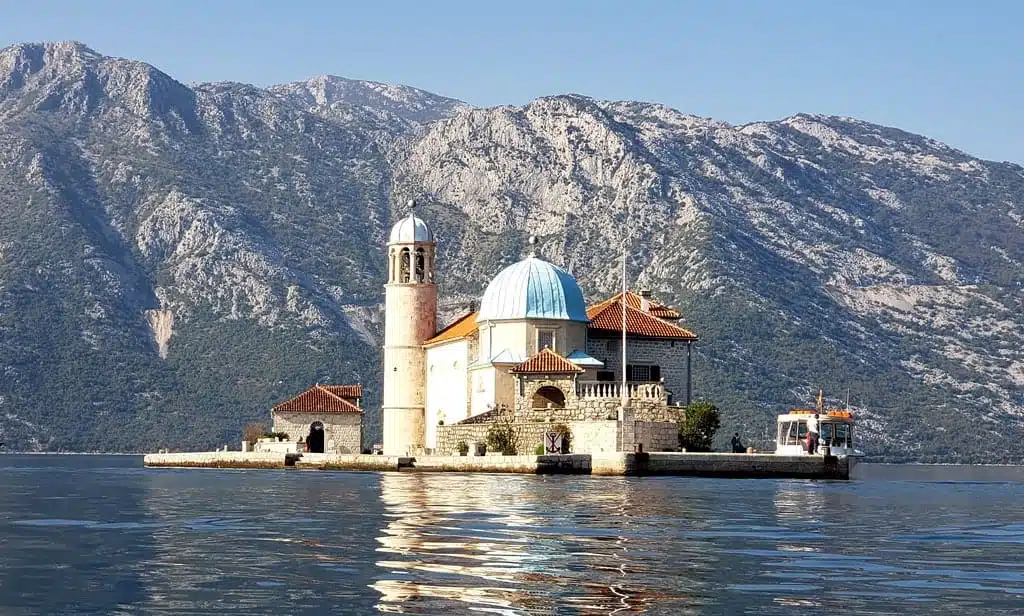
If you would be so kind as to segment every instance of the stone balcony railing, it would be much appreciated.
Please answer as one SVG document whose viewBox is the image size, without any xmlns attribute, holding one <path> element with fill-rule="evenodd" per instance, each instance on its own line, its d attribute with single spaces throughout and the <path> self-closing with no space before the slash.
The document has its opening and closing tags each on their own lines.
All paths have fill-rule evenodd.
<svg viewBox="0 0 1024 616">
<path fill-rule="evenodd" d="M 577 386 L 577 396 L 582 399 L 601 398 L 622 399 L 622 383 L 610 381 L 578 381 Z M 659 401 L 663 403 L 667 402 L 667 396 L 664 386 L 661 382 L 627 382 L 628 398 L 635 400 Z"/>
</svg>

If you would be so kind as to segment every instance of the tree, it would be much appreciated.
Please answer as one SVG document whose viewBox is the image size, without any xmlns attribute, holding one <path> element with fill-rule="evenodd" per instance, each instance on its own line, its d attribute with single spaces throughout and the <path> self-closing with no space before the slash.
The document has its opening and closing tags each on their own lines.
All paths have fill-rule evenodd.
<svg viewBox="0 0 1024 616">
<path fill-rule="evenodd" d="M 687 451 L 698 452 L 711 452 L 715 434 L 720 426 L 720 414 L 718 409 L 713 403 L 706 401 L 694 401 L 687 407 L 684 420 L 680 426 L 679 435 L 680 446 Z"/>
<path fill-rule="evenodd" d="M 244 425 L 243 429 L 243 441 L 253 445 L 259 438 L 263 437 L 266 432 L 265 424 L 259 423 L 252 423 Z"/>
</svg>

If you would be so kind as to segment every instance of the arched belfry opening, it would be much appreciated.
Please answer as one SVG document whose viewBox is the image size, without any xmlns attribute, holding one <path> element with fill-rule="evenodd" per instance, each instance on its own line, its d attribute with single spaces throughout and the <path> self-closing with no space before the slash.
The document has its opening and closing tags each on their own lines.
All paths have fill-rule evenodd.
<svg viewBox="0 0 1024 616">
<path fill-rule="evenodd" d="M 398 282 L 402 283 L 406 283 L 410 282 L 410 272 L 411 268 L 410 257 L 411 253 L 409 248 L 403 248 L 400 250 L 399 267 L 399 275 Z"/>
<path fill-rule="evenodd" d="M 414 282 L 419 283 L 427 282 L 425 252 L 422 247 L 417 247 L 415 250 Z"/>
</svg>

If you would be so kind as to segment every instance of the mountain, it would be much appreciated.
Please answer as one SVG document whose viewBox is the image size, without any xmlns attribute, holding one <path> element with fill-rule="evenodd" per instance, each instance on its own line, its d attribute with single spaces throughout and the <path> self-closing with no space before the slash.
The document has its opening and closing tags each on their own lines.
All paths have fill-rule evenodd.
<svg viewBox="0 0 1024 616">
<path fill-rule="evenodd" d="M 425 123 L 444 118 L 470 107 L 466 103 L 407 86 L 355 80 L 325 74 L 306 81 L 272 86 L 269 91 L 289 100 L 296 105 L 310 109 L 327 111 L 336 105 L 357 106 L 386 113 L 413 123 Z"/>
<path fill-rule="evenodd" d="M 1024 411 L 1024 168 L 979 160 L 934 140 L 849 118 L 802 114 L 778 121 L 732 126 L 651 103 L 598 101 L 575 94 L 542 98 L 521 107 L 478 108 L 413 88 L 325 77 L 263 89 L 234 82 L 186 86 L 147 64 L 100 55 L 79 43 L 20 44 L 0 51 L 0 440 L 22 449 L 131 450 L 212 446 L 236 442 L 242 423 L 267 419 L 269 406 L 315 382 L 360 381 L 368 388 L 368 442 L 377 440 L 384 235 L 408 198 L 418 198 L 439 239 L 438 277 L 446 317 L 477 297 L 499 268 L 520 258 L 528 235 L 539 235 L 543 256 L 572 270 L 592 300 L 613 293 L 619 284 L 615 259 L 628 239 L 630 278 L 683 311 L 685 323 L 700 334 L 695 363 L 695 391 L 722 406 L 726 431 L 741 430 L 747 439 L 769 439 L 776 412 L 813 401 L 820 387 L 832 405 L 851 401 L 866 449 L 879 460 L 1020 461 Z"/>
</svg>

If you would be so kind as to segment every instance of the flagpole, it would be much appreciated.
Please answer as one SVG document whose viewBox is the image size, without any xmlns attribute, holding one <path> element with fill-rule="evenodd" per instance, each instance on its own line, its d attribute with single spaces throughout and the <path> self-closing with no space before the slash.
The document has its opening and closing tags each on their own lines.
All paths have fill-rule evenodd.
<svg viewBox="0 0 1024 616">
<path fill-rule="evenodd" d="M 622 385 L 622 405 L 623 409 L 627 408 L 629 404 L 629 396 L 627 382 L 627 361 L 626 304 L 627 285 L 626 256 L 628 244 L 628 235 L 623 239 L 622 262 L 622 272 L 621 321 L 622 333 L 621 348 L 622 355 L 621 359 L 622 367 L 621 377 Z"/>
</svg>

